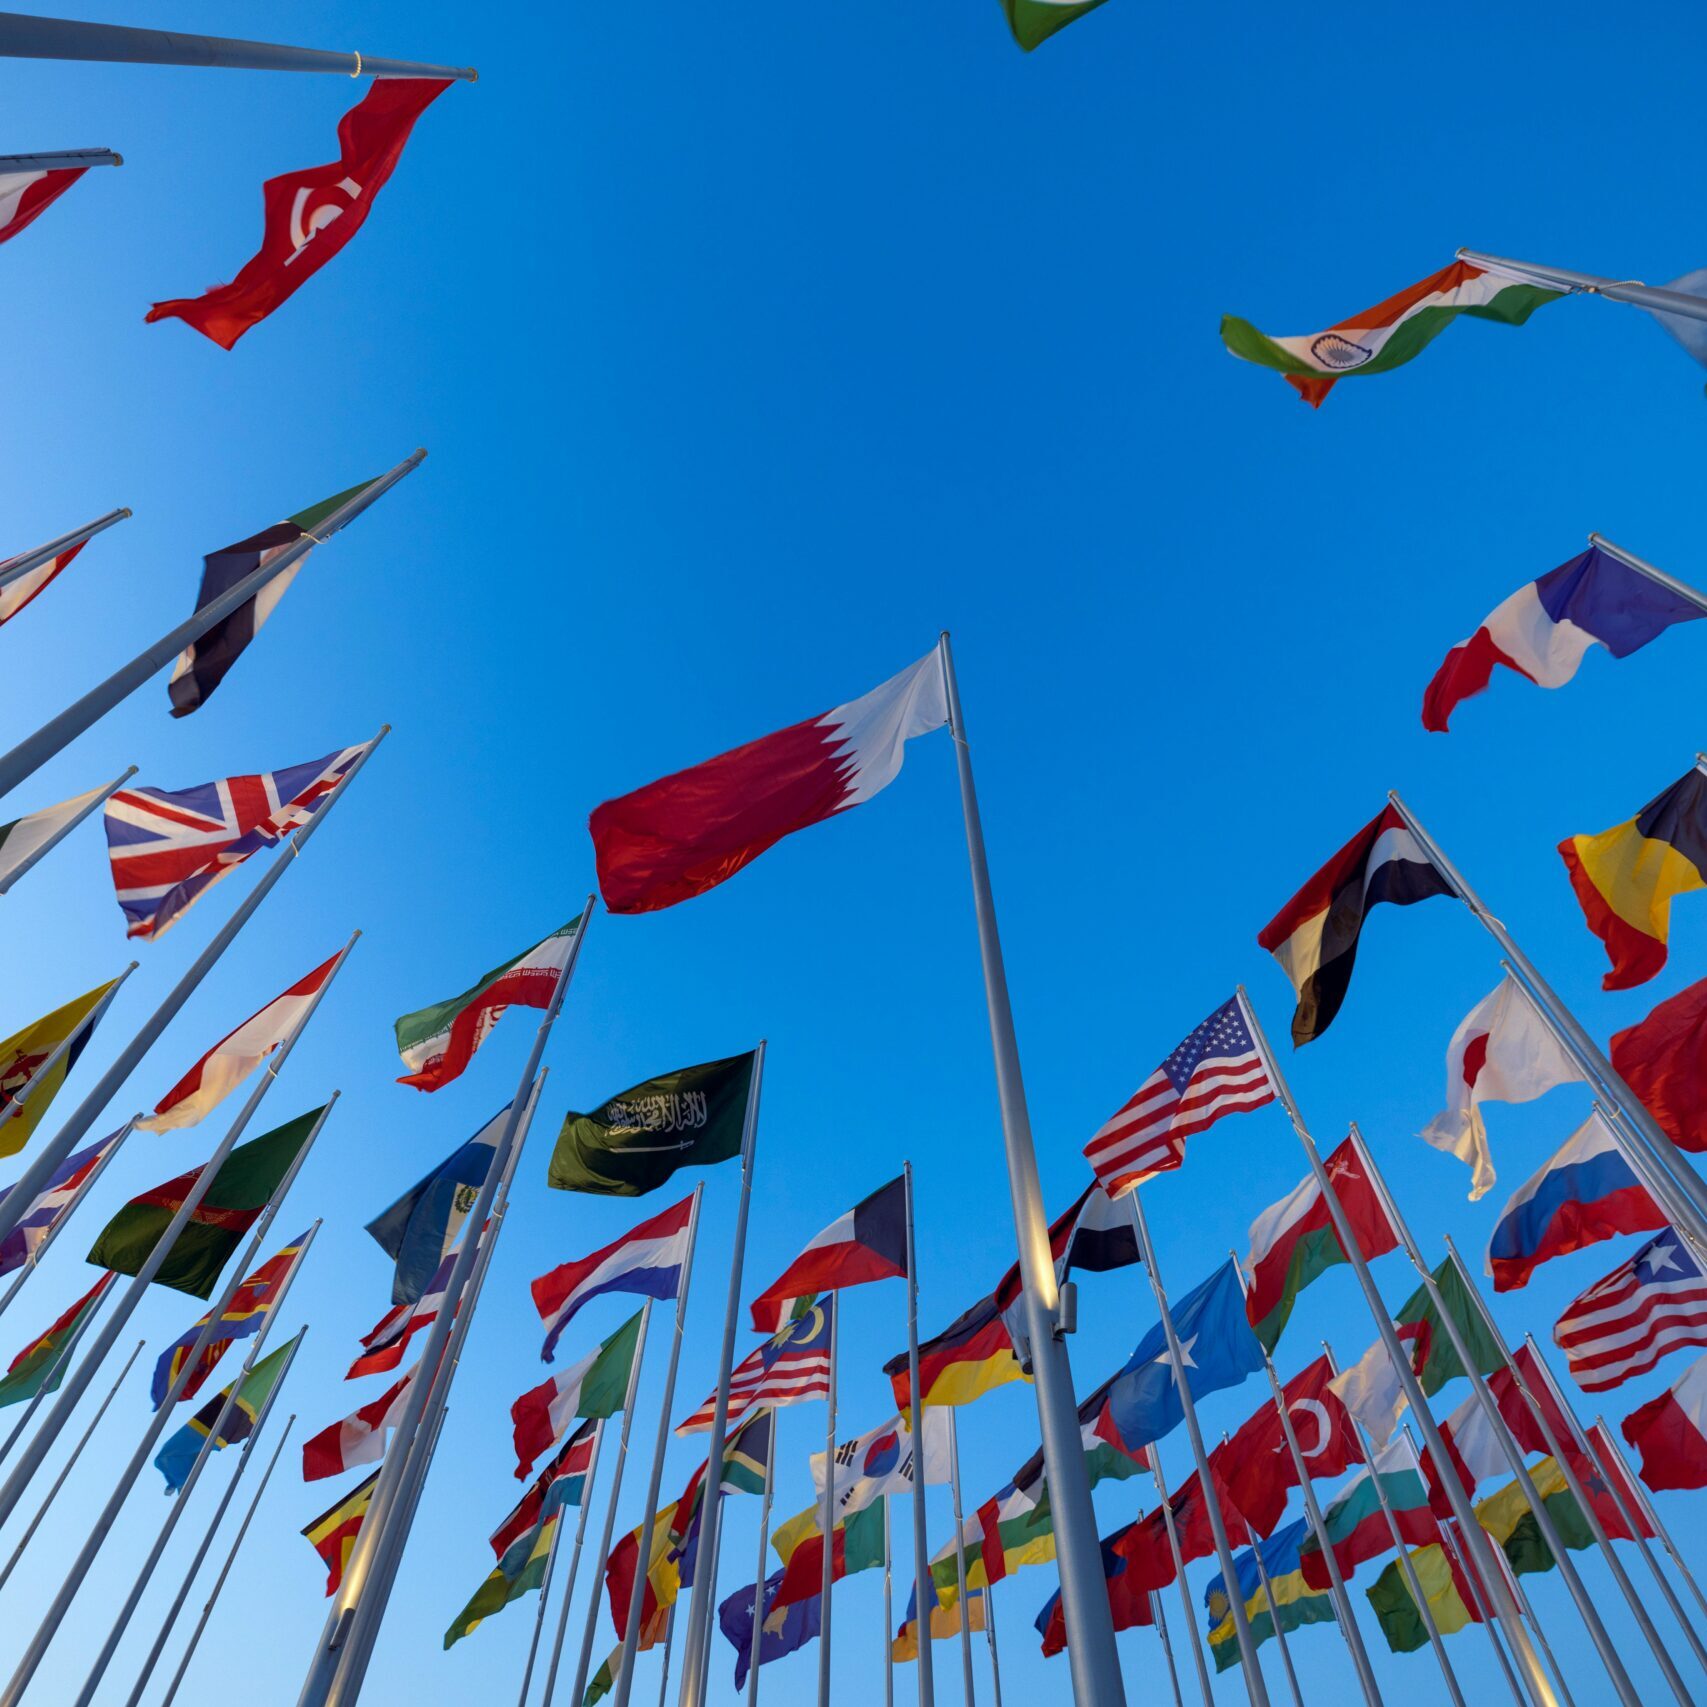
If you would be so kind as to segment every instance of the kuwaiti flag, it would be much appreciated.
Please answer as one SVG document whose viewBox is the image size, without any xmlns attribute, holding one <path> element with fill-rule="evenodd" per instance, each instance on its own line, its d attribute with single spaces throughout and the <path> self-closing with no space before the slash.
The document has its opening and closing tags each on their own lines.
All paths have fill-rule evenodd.
<svg viewBox="0 0 1707 1707">
<path fill-rule="evenodd" d="M 1223 316 L 1221 334 L 1226 348 L 1234 355 L 1280 372 L 1308 404 L 1318 407 L 1341 377 L 1386 372 L 1411 360 L 1460 314 L 1520 326 L 1538 308 L 1564 293 L 1541 287 L 1519 275 L 1460 260 L 1390 298 L 1319 333 L 1271 338 L 1240 317 Z"/>
<path fill-rule="evenodd" d="M 1707 1485 L 1707 1355 L 1697 1358 L 1670 1388 L 1626 1417 L 1620 1426 L 1625 1439 L 1640 1454 L 1640 1479 L 1655 1490 L 1700 1488 Z"/>
<path fill-rule="evenodd" d="M 702 893 L 729 878 L 782 838 L 871 799 L 899 775 L 907 740 L 941 727 L 949 720 L 940 656 L 935 651 L 860 698 L 599 805 L 590 817 L 601 894 L 612 913 L 658 910 Z"/>
<path fill-rule="evenodd" d="M 207 1051 L 161 1099 L 152 1115 L 138 1118 L 137 1127 L 158 1133 L 194 1125 L 209 1113 L 283 1043 L 303 1021 L 340 957 L 335 954 L 303 977 Z"/>
<path fill-rule="evenodd" d="M 853 1440 L 840 1443 L 836 1448 L 832 1500 L 836 1520 L 866 1508 L 887 1493 L 911 1491 L 917 1480 L 919 1455 L 915 1451 L 909 1417 L 898 1416 Z M 950 1479 L 950 1442 L 952 1419 L 945 1407 L 928 1407 L 921 1410 L 924 1440 L 923 1475 L 925 1484 L 944 1484 Z M 811 1454 L 810 1465 L 816 1494 L 822 1499 L 826 1474 L 824 1452 Z"/>
<path fill-rule="evenodd" d="M 1479 1105 L 1484 1100 L 1524 1103 L 1581 1077 L 1571 1060 L 1515 980 L 1508 973 L 1490 995 L 1477 1004 L 1456 1029 L 1448 1047 L 1446 1108 L 1419 1133 L 1426 1143 L 1465 1162 L 1473 1171 L 1470 1201 L 1476 1201 L 1492 1187 L 1496 1178 Z"/>
<path fill-rule="evenodd" d="M 1470 638 L 1453 648 L 1425 691 L 1421 715 L 1425 729 L 1444 733 L 1458 704 L 1488 687 L 1494 669 L 1501 665 L 1546 688 L 1558 688 L 1573 679 L 1588 648 L 1599 643 L 1616 658 L 1626 658 L 1675 624 L 1700 618 L 1704 614 L 1697 606 L 1598 543 L 1519 590 L 1497 607 Z"/>
<path fill-rule="evenodd" d="M 83 176 L 88 167 L 61 167 L 48 169 L 16 170 L 0 173 L 0 242 L 8 241 L 17 235 Z"/>
<path fill-rule="evenodd" d="M 442 1307 L 458 1251 L 453 1249 L 445 1254 L 421 1297 L 412 1303 L 394 1305 L 360 1342 L 364 1349 L 346 1373 L 345 1380 L 396 1369 L 415 1335 L 431 1327 Z"/>
<path fill-rule="evenodd" d="M 66 1158 L 0 1244 L 0 1276 L 22 1267 L 35 1256 L 58 1220 L 70 1206 L 79 1190 L 85 1185 L 128 1131 L 127 1127 Z M 0 1193 L 2 1202 L 12 1188 Z"/>
<path fill-rule="evenodd" d="M 1305 1044 L 1325 1032 L 1342 1005 L 1350 980 L 1367 911 L 1381 902 L 1406 905 L 1453 892 L 1394 807 L 1389 805 L 1321 868 L 1259 934 L 1258 943 L 1273 954 L 1293 984 L 1298 1000 L 1291 1033 L 1295 1045 Z"/>
<path fill-rule="evenodd" d="M 387 1390 L 339 1422 L 334 1423 L 306 1442 L 303 1448 L 303 1480 L 310 1481 L 331 1476 L 364 1463 L 376 1462 L 383 1456 L 389 1432 L 399 1424 L 408 1401 L 410 1389 L 421 1368 L 417 1362 Z"/>
<path fill-rule="evenodd" d="M 0 626 L 14 618 L 69 566 L 89 541 L 82 540 L 58 553 L 0 588 Z M 1 576 L 26 553 L 0 561 Z M 4 185 L 4 178 L 0 178 L 0 186 Z M 0 241 L 6 233 L 0 232 Z"/>
<path fill-rule="evenodd" d="M 1656 1230 L 1667 1225 L 1666 1218 L 1633 1172 L 1614 1133 L 1597 1110 L 1508 1202 L 1489 1242 L 1486 1267 L 1498 1291 L 1524 1287 L 1539 1264 L 1623 1233 Z"/>
<path fill-rule="evenodd" d="M 750 1308 L 753 1327 L 760 1333 L 775 1334 L 791 1316 L 796 1301 L 823 1292 L 906 1274 L 905 1177 L 897 1176 L 820 1232 L 780 1277 L 755 1298 Z"/>
<path fill-rule="evenodd" d="M 533 1300 L 547 1331 L 541 1358 L 550 1363 L 560 1336 L 582 1306 L 598 1296 L 619 1291 L 660 1300 L 674 1298 L 678 1293 L 682 1268 L 686 1260 L 694 1200 L 692 1194 L 678 1204 L 645 1221 L 620 1238 L 579 1261 L 564 1264 L 531 1282 Z"/>
<path fill-rule="evenodd" d="M 636 1314 L 583 1359 L 521 1396 L 511 1407 L 518 1479 L 525 1479 L 540 1455 L 556 1442 L 576 1418 L 606 1418 L 624 1406 L 643 1312 Z"/>
</svg>

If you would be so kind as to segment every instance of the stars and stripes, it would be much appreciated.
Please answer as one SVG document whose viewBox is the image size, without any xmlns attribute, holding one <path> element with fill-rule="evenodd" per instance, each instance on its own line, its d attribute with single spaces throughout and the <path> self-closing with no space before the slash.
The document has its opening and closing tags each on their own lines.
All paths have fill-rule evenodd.
<svg viewBox="0 0 1707 1707">
<path fill-rule="evenodd" d="M 770 1408 L 829 1396 L 831 1320 L 835 1302 L 833 1293 L 813 1305 L 743 1360 L 731 1374 L 726 1426 L 733 1428 L 750 1410 L 762 1405 Z M 678 1436 L 710 1431 L 714 1417 L 715 1392 L 687 1419 L 675 1428 Z"/>
<path fill-rule="evenodd" d="M 1566 1354 L 1571 1375 L 1586 1392 L 1603 1392 L 1652 1369 L 1668 1354 L 1683 1347 L 1707 1345 L 1707 1274 L 1678 1234 L 1667 1228 L 1611 1273 L 1586 1290 L 1566 1308 L 1554 1328 L 1554 1340 Z"/>
</svg>

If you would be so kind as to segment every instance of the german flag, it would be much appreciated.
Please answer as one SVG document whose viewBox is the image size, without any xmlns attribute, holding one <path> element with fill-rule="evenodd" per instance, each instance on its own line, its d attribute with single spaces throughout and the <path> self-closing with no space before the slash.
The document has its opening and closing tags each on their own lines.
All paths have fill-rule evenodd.
<svg viewBox="0 0 1707 1707">
<path fill-rule="evenodd" d="M 944 1331 L 920 1346 L 919 1361 L 923 1405 L 966 1405 L 999 1386 L 1025 1377 L 993 1293 L 970 1308 Z M 889 1376 L 898 1408 L 904 1413 L 910 1409 L 911 1395 L 907 1354 L 903 1352 L 887 1361 L 883 1371 Z"/>
<path fill-rule="evenodd" d="M 337 1593 L 343 1572 L 366 1514 L 380 1471 L 375 1472 L 339 1499 L 337 1503 L 307 1525 L 301 1532 L 328 1567 L 326 1596 Z"/>
</svg>

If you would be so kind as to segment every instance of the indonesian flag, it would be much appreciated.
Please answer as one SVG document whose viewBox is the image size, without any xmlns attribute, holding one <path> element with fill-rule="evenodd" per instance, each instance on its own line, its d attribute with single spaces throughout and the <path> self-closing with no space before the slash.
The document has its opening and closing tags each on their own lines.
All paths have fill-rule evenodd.
<svg viewBox="0 0 1707 1707">
<path fill-rule="evenodd" d="M 227 350 L 249 329 L 276 309 L 355 236 L 397 163 L 421 112 L 450 82 L 424 79 L 376 79 L 366 95 L 339 123 L 340 158 L 331 164 L 291 172 L 267 181 L 263 187 L 265 228 L 261 248 L 230 284 L 219 286 L 194 299 L 176 299 L 155 303 L 144 318 L 149 323 L 176 316 Z"/>
<path fill-rule="evenodd" d="M 418 1362 L 386 1391 L 338 1423 L 329 1426 L 303 1445 L 303 1480 L 311 1481 L 335 1475 L 355 1466 L 378 1461 L 383 1455 L 389 1431 L 398 1425 L 420 1367 Z"/>
<path fill-rule="evenodd" d="M 58 576 L 76 557 L 89 541 L 83 539 L 0 588 L 0 626 L 14 618 Z M 0 576 L 19 558 L 15 557 L 0 562 Z M 9 233 L 0 230 L 0 242 Z M 0 177 L 0 186 L 6 181 Z"/>
<path fill-rule="evenodd" d="M 16 236 L 78 180 L 88 167 L 0 172 L 0 243 Z"/>
<path fill-rule="evenodd" d="M 294 1028 L 301 1023 L 340 957 L 335 954 L 213 1046 L 158 1103 L 153 1115 L 136 1120 L 138 1128 L 158 1132 L 194 1125 L 213 1109 L 291 1035 Z"/>
<path fill-rule="evenodd" d="M 934 652 L 860 698 L 598 806 L 590 817 L 600 889 L 610 912 L 635 913 L 661 909 L 705 892 L 729 878 L 782 838 L 864 802 L 886 787 L 901 770 L 906 741 L 945 725 L 949 718 L 941 658 Z"/>
<path fill-rule="evenodd" d="M 1470 1201 L 1477 1201 L 1493 1186 L 1496 1177 L 1479 1108 L 1482 1099 L 1524 1103 L 1579 1077 L 1574 1065 L 1513 978 L 1508 974 L 1494 991 L 1473 1009 L 1454 1032 L 1447 1053 L 1447 1106 L 1419 1134 L 1426 1142 L 1470 1165 L 1473 1174 Z"/>
<path fill-rule="evenodd" d="M 1639 1478 L 1654 1490 L 1689 1489 L 1707 1486 L 1707 1354 L 1696 1359 L 1672 1387 L 1631 1414 L 1620 1424 L 1625 1440 L 1640 1454 Z"/>
<path fill-rule="evenodd" d="M 795 1301 L 815 1294 L 906 1274 L 905 1179 L 899 1175 L 820 1232 L 775 1282 L 758 1295 L 751 1305 L 752 1324 L 759 1333 L 775 1334 L 790 1317 Z"/>
<path fill-rule="evenodd" d="M 345 1380 L 396 1369 L 414 1337 L 434 1323 L 445 1298 L 450 1275 L 458 1254 L 454 1249 L 445 1255 L 422 1296 L 412 1303 L 394 1305 L 360 1342 L 364 1349 L 346 1373 Z"/>
</svg>

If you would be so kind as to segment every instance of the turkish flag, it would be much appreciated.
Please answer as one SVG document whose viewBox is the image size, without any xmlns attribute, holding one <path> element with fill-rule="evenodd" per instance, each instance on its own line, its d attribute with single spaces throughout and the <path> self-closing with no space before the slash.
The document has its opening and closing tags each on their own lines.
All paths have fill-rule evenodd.
<svg viewBox="0 0 1707 1707">
<path fill-rule="evenodd" d="M 1656 1006 L 1643 1021 L 1612 1036 L 1610 1051 L 1612 1063 L 1673 1142 L 1682 1150 L 1707 1152 L 1707 980 L 1702 980 Z"/>
<path fill-rule="evenodd" d="M 340 158 L 333 163 L 277 176 L 263 184 L 265 230 L 261 248 L 231 283 L 217 286 L 199 297 L 155 303 L 144 318 L 149 323 L 176 316 L 227 350 L 249 329 L 276 309 L 353 238 L 395 167 L 419 115 L 449 84 L 448 80 L 380 79 L 339 123 Z"/>
</svg>

